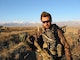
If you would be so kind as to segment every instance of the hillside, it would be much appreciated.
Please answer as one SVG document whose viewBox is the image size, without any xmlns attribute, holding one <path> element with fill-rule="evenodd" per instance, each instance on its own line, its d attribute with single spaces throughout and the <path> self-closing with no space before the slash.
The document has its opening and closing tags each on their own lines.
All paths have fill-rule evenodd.
<svg viewBox="0 0 80 60">
<path fill-rule="evenodd" d="M 25 45 L 25 41 L 23 41 L 24 43 L 21 42 L 20 37 L 19 39 L 20 34 L 25 33 L 27 34 L 26 38 L 27 36 L 28 38 L 28 32 L 31 36 L 32 35 L 36 34 L 37 30 L 37 27 L 24 27 L 20 26 L 22 27 L 17 26 L 19 27 L 13 26 L 15 27 L 6 27 L 6 30 L 5 28 L 0 31 L 0 58 L 1 60 L 5 60 L 7 58 L 9 60 L 14 58 L 14 60 L 15 60 L 15 58 L 18 60 L 19 60 L 19 55 L 23 56 L 25 56 L 20 54 L 25 51 L 26 51 L 27 47 Z M 79 29 L 80 31 L 80 27 L 67 27 L 65 28 L 66 30 L 64 34 L 64 36 L 65 36 L 68 43 L 69 43 L 70 49 L 72 56 L 73 60 L 79 60 L 80 58 L 80 48 L 79 50 L 80 46 L 80 38 L 78 32 Z"/>
</svg>

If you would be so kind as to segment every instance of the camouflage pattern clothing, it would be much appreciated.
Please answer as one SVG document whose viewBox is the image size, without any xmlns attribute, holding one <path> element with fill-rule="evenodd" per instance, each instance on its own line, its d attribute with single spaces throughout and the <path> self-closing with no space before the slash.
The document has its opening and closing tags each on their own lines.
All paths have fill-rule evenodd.
<svg viewBox="0 0 80 60">
<path fill-rule="evenodd" d="M 46 29 L 42 28 L 42 37 L 44 42 L 43 46 L 44 50 L 45 48 L 46 50 L 48 53 L 48 54 L 52 55 L 53 59 L 54 60 L 61 60 L 61 57 L 64 56 L 65 53 L 66 59 L 67 60 L 71 60 L 70 56 L 71 57 L 70 49 L 69 51 L 69 46 L 63 34 L 63 32 L 56 24 L 52 24 L 50 28 L 51 29 Z"/>
</svg>

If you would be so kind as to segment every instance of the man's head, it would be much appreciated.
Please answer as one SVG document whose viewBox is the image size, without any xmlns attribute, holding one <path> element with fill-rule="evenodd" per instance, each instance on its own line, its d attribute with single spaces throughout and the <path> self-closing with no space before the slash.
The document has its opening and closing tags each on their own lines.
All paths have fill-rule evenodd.
<svg viewBox="0 0 80 60">
<path fill-rule="evenodd" d="M 41 19 L 43 27 L 46 29 L 50 28 L 52 20 L 52 19 L 51 15 L 47 12 L 42 12 L 40 19 Z"/>
</svg>

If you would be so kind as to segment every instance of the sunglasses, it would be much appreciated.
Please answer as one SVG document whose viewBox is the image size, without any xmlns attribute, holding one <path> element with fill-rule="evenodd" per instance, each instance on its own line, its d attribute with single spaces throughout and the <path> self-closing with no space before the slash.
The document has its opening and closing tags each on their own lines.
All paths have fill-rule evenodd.
<svg viewBox="0 0 80 60">
<path fill-rule="evenodd" d="M 47 23 L 51 21 L 49 20 L 47 21 L 42 21 L 42 23 Z"/>
</svg>

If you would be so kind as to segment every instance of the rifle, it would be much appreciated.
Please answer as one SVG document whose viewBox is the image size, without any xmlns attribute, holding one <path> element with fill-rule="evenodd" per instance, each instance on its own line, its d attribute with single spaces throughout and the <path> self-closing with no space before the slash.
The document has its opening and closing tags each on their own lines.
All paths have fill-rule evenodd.
<svg viewBox="0 0 80 60">
<path fill-rule="evenodd" d="M 42 49 L 41 48 L 37 42 L 38 41 L 34 40 L 34 44 L 37 48 L 39 50 L 37 50 L 41 55 L 43 59 L 44 60 L 53 60 L 51 56 L 48 54 L 46 50 Z"/>
<path fill-rule="evenodd" d="M 53 60 L 51 54 L 50 56 L 46 50 L 41 48 L 39 44 L 37 42 L 37 37 L 38 37 L 40 36 L 35 36 L 34 44 L 37 49 L 37 53 L 38 51 L 42 57 L 42 60 Z M 38 31 L 39 33 L 39 25 L 38 27 Z M 40 34 L 38 34 L 38 35 L 39 35 Z"/>
</svg>

